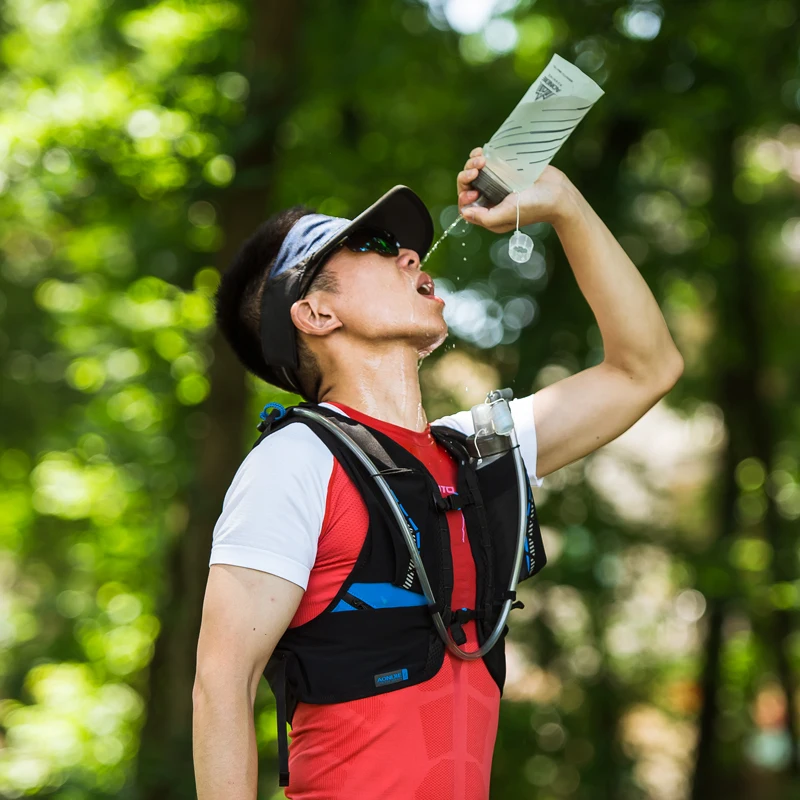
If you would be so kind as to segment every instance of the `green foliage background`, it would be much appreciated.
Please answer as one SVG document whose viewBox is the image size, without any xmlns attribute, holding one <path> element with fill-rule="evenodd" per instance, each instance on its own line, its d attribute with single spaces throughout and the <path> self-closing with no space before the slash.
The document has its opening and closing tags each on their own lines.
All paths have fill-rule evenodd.
<svg viewBox="0 0 800 800">
<path fill-rule="evenodd" d="M 800 89 L 798 9 L 790 0 L 663 0 L 468 0 L 312 2 L 7 0 L 0 9 L 0 357 L 3 361 L 0 451 L 0 796 L 194 798 L 191 756 L 191 682 L 211 533 L 230 479 L 256 436 L 257 413 L 264 401 L 293 399 L 244 375 L 213 328 L 213 292 L 237 245 L 272 211 L 301 201 L 329 214 L 352 216 L 397 182 L 419 191 L 442 226 L 454 219 L 455 177 L 472 147 L 486 141 L 556 51 L 603 84 L 606 94 L 555 158 L 622 242 L 658 296 L 687 364 L 684 378 L 671 395 L 663 434 L 639 445 L 643 459 L 682 443 L 685 459 L 669 481 L 657 468 L 643 504 L 627 479 L 645 468 L 599 454 L 550 476 L 538 500 L 552 555 L 512 633 L 518 671 L 503 706 L 491 795 L 498 798 L 789 798 L 800 792 L 797 725 L 798 609 L 800 250 Z M 498 237 L 475 229 L 446 243 L 429 264 L 457 312 L 449 343 L 423 366 L 429 416 L 469 404 L 459 385 L 465 370 L 524 393 L 602 359 L 602 341 L 551 230 L 536 224 L 537 252 L 526 272 L 513 269 Z M 275 794 L 274 716 L 264 681 L 256 707 L 262 798 Z"/>
</svg>

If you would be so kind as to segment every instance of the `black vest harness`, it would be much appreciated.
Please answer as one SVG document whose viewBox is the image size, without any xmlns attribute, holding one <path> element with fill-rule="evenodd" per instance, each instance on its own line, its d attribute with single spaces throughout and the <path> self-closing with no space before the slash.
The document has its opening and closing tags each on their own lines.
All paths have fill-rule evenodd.
<svg viewBox="0 0 800 800">
<path fill-rule="evenodd" d="M 445 426 L 431 426 L 431 435 L 457 461 L 457 493 L 443 498 L 436 481 L 424 465 L 407 450 L 381 432 L 315 404 L 304 403 L 288 408 L 284 417 L 270 414 L 258 428 L 263 431 L 253 447 L 286 424 L 306 424 L 327 446 L 357 488 L 369 511 L 369 528 L 353 570 L 325 610 L 309 622 L 285 631 L 264 671 L 275 696 L 277 711 L 280 786 L 289 786 L 287 726 L 299 701 L 315 704 L 344 702 L 379 694 L 427 681 L 440 670 L 446 645 L 432 624 L 431 612 L 438 611 L 457 646 L 467 642 L 462 624 L 475 619 L 479 646 L 491 635 L 504 601 L 517 598 L 508 594 L 508 580 L 514 564 L 519 526 L 517 474 L 511 451 L 479 463 L 469 455 L 466 435 Z M 402 534 L 388 504 L 357 457 L 320 423 L 294 413 L 292 408 L 307 408 L 327 418 L 351 437 L 379 469 L 392 491 L 414 538 L 436 601 L 433 607 L 428 604 Z M 474 609 L 450 609 L 454 577 L 446 511 L 461 509 L 476 570 L 476 599 Z M 518 579 L 525 580 L 542 570 L 546 560 L 529 481 L 525 475 L 527 491 L 527 522 L 525 551 Z M 499 642 L 482 658 L 502 693 L 506 672 L 504 642 L 508 627 L 504 626 Z"/>
</svg>

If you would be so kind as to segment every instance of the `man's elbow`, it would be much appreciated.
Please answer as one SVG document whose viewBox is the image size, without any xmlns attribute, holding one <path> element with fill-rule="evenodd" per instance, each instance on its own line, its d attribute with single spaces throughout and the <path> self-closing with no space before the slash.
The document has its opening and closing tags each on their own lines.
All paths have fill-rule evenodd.
<svg viewBox="0 0 800 800">
<path fill-rule="evenodd" d="M 624 375 L 626 379 L 636 386 L 640 392 L 644 392 L 655 402 L 668 393 L 675 385 L 683 373 L 684 367 L 683 357 L 674 345 L 666 349 L 660 350 L 656 353 L 651 352 L 639 356 L 634 360 L 628 359 L 622 363 L 615 363 L 607 358 L 606 362 Z"/>
<path fill-rule="evenodd" d="M 244 698 L 252 707 L 259 682 L 263 673 L 263 668 L 240 653 L 236 654 L 229 658 L 230 652 L 223 655 L 219 654 L 198 661 L 192 691 L 192 701 L 194 709 L 217 706 L 220 702 L 229 703 L 234 698 Z"/>
<path fill-rule="evenodd" d="M 197 710 L 209 697 L 212 693 L 203 678 L 197 671 L 192 689 L 192 703 L 195 710 Z"/>
<path fill-rule="evenodd" d="M 240 674 L 227 668 L 226 664 L 215 661 L 211 663 L 198 662 L 192 689 L 192 700 L 195 710 L 207 706 L 209 702 L 216 703 L 221 696 L 228 695 L 234 687 L 246 682 Z"/>
<path fill-rule="evenodd" d="M 245 713 L 254 706 L 254 693 L 249 685 L 241 680 L 230 679 L 226 680 L 219 676 L 206 679 L 196 677 L 192 690 L 192 715 L 198 724 L 214 724 L 221 714 L 233 713 L 234 708 L 239 712 Z"/>
<path fill-rule="evenodd" d="M 665 396 L 676 384 L 682 375 L 684 370 L 684 360 L 681 354 L 676 347 L 672 347 L 667 353 L 660 356 L 653 372 L 651 379 L 652 386 L 659 398 Z"/>
</svg>

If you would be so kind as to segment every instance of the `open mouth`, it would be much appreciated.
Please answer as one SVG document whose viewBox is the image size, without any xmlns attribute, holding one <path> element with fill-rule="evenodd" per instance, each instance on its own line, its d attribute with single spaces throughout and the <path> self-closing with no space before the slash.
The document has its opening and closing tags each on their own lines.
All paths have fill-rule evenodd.
<svg viewBox="0 0 800 800">
<path fill-rule="evenodd" d="M 435 288 L 433 280 L 428 274 L 423 272 L 418 276 L 416 288 L 417 293 L 427 298 L 444 305 L 444 300 L 435 295 Z"/>
<path fill-rule="evenodd" d="M 441 300 L 435 296 L 435 289 L 433 279 L 426 273 L 423 272 L 418 276 L 416 288 L 417 293 L 435 300 Z"/>
</svg>

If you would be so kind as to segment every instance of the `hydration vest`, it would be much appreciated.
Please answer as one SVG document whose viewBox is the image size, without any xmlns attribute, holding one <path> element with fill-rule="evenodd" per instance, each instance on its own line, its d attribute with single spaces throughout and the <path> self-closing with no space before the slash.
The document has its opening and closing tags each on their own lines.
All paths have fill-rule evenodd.
<svg viewBox="0 0 800 800">
<path fill-rule="evenodd" d="M 456 644 L 463 645 L 468 641 L 462 624 L 475 619 L 479 646 L 491 635 L 503 604 L 509 598 L 507 589 L 517 547 L 519 497 L 514 457 L 509 450 L 480 465 L 468 453 L 466 435 L 443 425 L 430 426 L 431 435 L 454 459 L 457 465 L 456 493 L 442 497 L 436 480 L 415 456 L 384 433 L 311 402 L 297 405 L 317 412 L 346 432 L 373 461 L 390 487 L 411 530 L 436 599 L 436 606 L 429 608 L 399 526 L 378 488 L 354 453 L 321 424 L 292 413 L 292 406 L 281 419 L 266 418 L 259 428 L 264 431 L 252 447 L 287 424 L 306 424 L 329 449 L 364 499 L 369 515 L 368 531 L 353 569 L 325 610 L 310 621 L 285 631 L 263 671 L 276 698 L 280 786 L 289 786 L 287 725 L 298 703 L 329 704 L 365 698 L 417 684 L 434 677 L 443 664 L 446 647 L 431 621 L 431 612 L 438 609 Z M 450 609 L 454 576 L 446 511 L 461 510 L 476 570 L 476 600 L 474 609 Z M 519 579 L 524 580 L 538 573 L 547 562 L 527 474 L 527 523 L 525 549 Z M 502 692 L 505 679 L 505 627 L 497 644 L 483 657 L 488 671 Z"/>
</svg>

